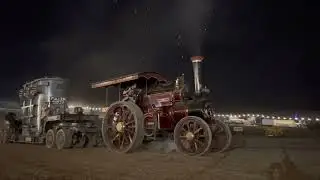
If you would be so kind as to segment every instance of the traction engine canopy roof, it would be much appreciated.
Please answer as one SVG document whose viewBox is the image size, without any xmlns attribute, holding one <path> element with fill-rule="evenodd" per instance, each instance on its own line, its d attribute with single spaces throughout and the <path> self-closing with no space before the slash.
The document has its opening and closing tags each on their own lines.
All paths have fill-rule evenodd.
<svg viewBox="0 0 320 180">
<path fill-rule="evenodd" d="M 152 79 L 152 78 L 158 80 L 156 81 L 165 83 L 169 81 L 166 81 L 168 80 L 158 73 L 154 72 L 138 72 L 140 73 L 135 73 L 121 76 L 107 80 L 99 82 L 93 83 L 91 84 L 91 88 L 95 88 L 108 87 L 132 81 L 135 81 L 143 79 L 147 80 Z"/>
</svg>

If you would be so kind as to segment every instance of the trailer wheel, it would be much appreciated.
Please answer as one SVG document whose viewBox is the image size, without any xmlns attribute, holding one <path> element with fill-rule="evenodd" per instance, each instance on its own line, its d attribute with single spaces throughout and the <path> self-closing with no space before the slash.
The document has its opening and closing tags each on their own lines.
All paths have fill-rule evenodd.
<svg viewBox="0 0 320 180">
<path fill-rule="evenodd" d="M 55 133 L 53 129 L 49 129 L 46 134 L 45 143 L 46 143 L 46 147 L 49 148 L 54 148 L 55 146 Z"/>
<path fill-rule="evenodd" d="M 56 145 L 57 149 L 61 150 L 62 149 L 67 148 L 71 148 L 72 146 L 72 132 L 70 130 L 62 128 L 63 129 L 59 129 L 56 134 Z"/>
<path fill-rule="evenodd" d="M 202 118 L 194 116 L 187 116 L 180 120 L 176 125 L 174 131 L 174 141 L 177 147 L 177 150 L 187 155 L 198 156 L 204 155 L 210 151 L 212 139 L 212 133 L 210 128 L 208 124 Z"/>
<path fill-rule="evenodd" d="M 224 122 L 219 120 L 215 120 L 215 124 L 211 127 L 213 137 L 212 142 L 212 152 L 219 153 L 224 152 L 230 148 L 232 141 L 232 133 L 229 126 L 225 123 Z"/>
<path fill-rule="evenodd" d="M 126 101 L 121 101 L 111 104 L 109 107 L 102 125 L 102 135 L 104 143 L 111 151 L 122 153 L 127 153 L 131 152 L 141 145 L 144 138 L 144 116 L 141 110 L 137 105 L 132 102 Z"/>
</svg>

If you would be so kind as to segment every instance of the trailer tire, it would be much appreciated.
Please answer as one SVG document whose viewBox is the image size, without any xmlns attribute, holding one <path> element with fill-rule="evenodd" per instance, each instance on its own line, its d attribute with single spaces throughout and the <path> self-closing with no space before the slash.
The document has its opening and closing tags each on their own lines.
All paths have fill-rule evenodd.
<svg viewBox="0 0 320 180">
<path fill-rule="evenodd" d="M 46 134 L 45 143 L 46 147 L 49 148 L 54 148 L 56 144 L 55 143 L 55 133 L 53 129 L 49 129 Z"/>
<path fill-rule="evenodd" d="M 59 129 L 56 134 L 56 146 L 58 150 L 64 149 L 67 148 L 71 148 L 72 146 L 72 134 L 73 134 L 71 130 L 62 128 L 63 129 Z"/>
</svg>

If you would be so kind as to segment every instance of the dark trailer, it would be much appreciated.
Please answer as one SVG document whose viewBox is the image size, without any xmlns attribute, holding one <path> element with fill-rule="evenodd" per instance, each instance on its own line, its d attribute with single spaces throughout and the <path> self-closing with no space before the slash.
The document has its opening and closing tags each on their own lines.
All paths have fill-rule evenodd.
<svg viewBox="0 0 320 180">
<path fill-rule="evenodd" d="M 59 77 L 44 77 L 25 83 L 19 93 L 21 110 L 19 114 L 13 113 L 8 113 L 5 118 L 6 125 L 2 132 L 2 142 L 9 143 L 20 142 L 25 143 L 44 144 L 49 148 L 53 148 L 55 147 L 59 149 L 75 147 L 86 147 L 90 145 L 97 145 L 100 129 L 96 124 L 99 120 L 97 115 L 89 115 L 83 114 L 83 109 L 79 107 L 74 108 L 74 113 L 68 113 L 67 98 L 67 93 L 68 81 Z"/>
</svg>

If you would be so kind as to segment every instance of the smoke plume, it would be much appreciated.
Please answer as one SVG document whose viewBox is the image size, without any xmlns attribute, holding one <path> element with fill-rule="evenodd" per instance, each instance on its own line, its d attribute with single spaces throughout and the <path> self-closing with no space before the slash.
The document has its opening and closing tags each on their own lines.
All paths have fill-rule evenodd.
<svg viewBox="0 0 320 180">
<path fill-rule="evenodd" d="M 176 44 L 175 35 L 178 31 L 180 41 L 190 54 L 200 54 L 200 49 L 203 38 L 202 36 L 205 29 L 205 22 L 207 15 L 210 11 L 210 6 L 208 0 L 144 1 L 111 1 L 93 0 L 91 1 L 83 1 L 77 5 L 64 3 L 60 5 L 61 9 L 57 11 L 56 17 L 55 21 L 61 32 L 57 33 L 50 39 L 41 45 L 48 55 L 49 59 L 47 66 L 48 71 L 53 75 L 70 78 L 71 82 L 71 94 L 80 97 L 84 97 L 90 101 L 94 101 L 98 98 L 94 96 L 97 90 L 90 90 L 89 83 L 128 73 L 143 71 L 159 71 L 161 68 L 167 70 L 169 66 L 174 66 L 173 61 L 168 60 L 168 57 L 175 58 L 173 50 Z"/>
<path fill-rule="evenodd" d="M 212 16 L 212 0 L 176 0 L 176 12 L 177 20 L 181 34 L 177 37 L 182 39 L 182 43 L 187 49 L 189 54 L 194 55 L 201 55 L 201 47 L 203 43 L 204 37 L 205 32 L 207 31 L 208 23 L 209 18 Z"/>
</svg>

